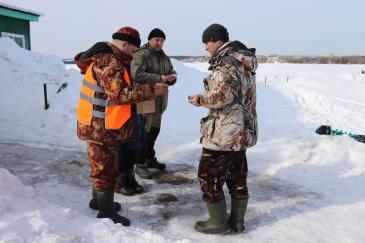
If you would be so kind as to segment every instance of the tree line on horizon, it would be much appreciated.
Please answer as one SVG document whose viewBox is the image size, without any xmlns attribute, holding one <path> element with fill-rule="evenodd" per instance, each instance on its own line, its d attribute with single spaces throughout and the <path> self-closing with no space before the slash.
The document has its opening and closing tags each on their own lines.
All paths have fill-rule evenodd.
<svg viewBox="0 0 365 243">
<path fill-rule="evenodd" d="M 340 56 L 333 55 L 325 56 L 315 56 L 293 55 L 257 55 L 257 59 L 259 63 L 289 63 L 312 64 L 365 64 L 365 56 L 358 55 Z M 169 56 L 182 62 L 208 62 L 210 58 L 209 56 Z"/>
</svg>

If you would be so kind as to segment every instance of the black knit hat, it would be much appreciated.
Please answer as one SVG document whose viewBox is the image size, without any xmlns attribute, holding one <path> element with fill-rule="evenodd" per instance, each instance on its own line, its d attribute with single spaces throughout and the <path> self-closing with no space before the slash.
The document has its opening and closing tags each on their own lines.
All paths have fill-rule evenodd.
<svg viewBox="0 0 365 243">
<path fill-rule="evenodd" d="M 157 28 L 154 29 L 150 32 L 148 36 L 148 40 L 149 40 L 155 37 L 160 37 L 164 39 L 165 41 L 166 39 L 166 37 L 164 33 L 161 29 Z"/>
<path fill-rule="evenodd" d="M 229 34 L 227 30 L 224 26 L 215 23 L 207 27 L 204 31 L 202 35 L 202 42 L 205 43 L 209 42 L 210 41 L 217 41 L 221 40 L 221 41 L 225 42 L 229 41 Z"/>
</svg>

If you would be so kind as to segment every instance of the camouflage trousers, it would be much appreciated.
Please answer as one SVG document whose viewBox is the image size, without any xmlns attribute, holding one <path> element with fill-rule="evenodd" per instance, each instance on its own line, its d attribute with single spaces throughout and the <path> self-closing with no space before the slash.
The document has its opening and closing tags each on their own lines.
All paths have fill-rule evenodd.
<svg viewBox="0 0 365 243">
<path fill-rule="evenodd" d="M 117 151 L 116 146 L 110 145 L 101 145 L 94 143 L 87 142 L 87 150 L 89 162 L 91 169 L 91 175 L 93 187 L 97 189 L 114 189 L 117 181 Z"/>
<path fill-rule="evenodd" d="M 232 198 L 248 198 L 247 177 L 247 173 L 248 169 L 247 166 L 246 151 L 215 151 L 203 148 L 198 171 L 198 177 L 203 194 L 202 198 L 205 203 L 213 203 L 224 198 L 223 185 L 226 183 Z"/>
</svg>

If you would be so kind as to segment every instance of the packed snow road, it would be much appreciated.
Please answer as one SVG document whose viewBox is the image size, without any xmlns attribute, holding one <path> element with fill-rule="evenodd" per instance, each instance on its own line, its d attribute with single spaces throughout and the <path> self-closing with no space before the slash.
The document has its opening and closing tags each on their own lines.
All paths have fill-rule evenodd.
<svg viewBox="0 0 365 243">
<path fill-rule="evenodd" d="M 37 197 L 43 198 L 63 208 L 68 208 L 90 218 L 95 217 L 96 212 L 88 208 L 88 201 L 90 197 L 90 188 L 89 167 L 87 163 L 86 154 L 74 151 L 42 149 L 13 144 L 2 144 L 0 146 L 0 167 L 8 170 L 13 174 L 20 178 L 24 185 L 33 187 Z M 188 234 L 190 240 L 197 241 L 207 238 L 217 241 L 225 239 L 221 236 L 205 236 L 194 232 L 193 227 L 195 220 L 206 217 L 205 212 L 205 206 L 201 200 L 201 192 L 196 177 L 197 168 L 186 164 L 170 164 L 167 169 L 177 178 L 188 178 L 188 180 L 174 181 L 164 180 L 156 182 L 149 180 L 142 180 L 138 178 L 147 189 L 146 193 L 136 196 L 128 197 L 117 194 L 116 200 L 122 203 L 123 215 L 132 219 L 132 226 L 155 232 L 161 235 L 172 236 L 176 239 L 183 238 Z M 251 193 L 250 204 L 246 218 L 246 235 L 238 235 L 226 236 L 231 240 L 252 239 L 250 235 L 255 235 L 258 229 L 268 227 L 278 221 L 311 211 L 316 209 L 322 199 L 320 195 L 315 193 L 306 191 L 297 186 L 265 176 L 250 173 L 248 182 Z M 173 198 L 164 200 L 163 194 L 168 194 Z M 187 154 L 186 158 L 195 156 Z"/>
</svg>

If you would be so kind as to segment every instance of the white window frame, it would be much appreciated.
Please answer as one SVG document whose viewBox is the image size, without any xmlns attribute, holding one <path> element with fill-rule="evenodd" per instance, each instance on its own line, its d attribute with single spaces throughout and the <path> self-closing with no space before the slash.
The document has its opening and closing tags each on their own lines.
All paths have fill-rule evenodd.
<svg viewBox="0 0 365 243">
<path fill-rule="evenodd" d="M 25 37 L 26 36 L 17 34 L 6 32 L 1 32 L 1 37 L 9 37 L 13 39 L 15 36 L 15 38 L 19 38 L 22 39 L 22 48 L 25 48 Z"/>
</svg>

